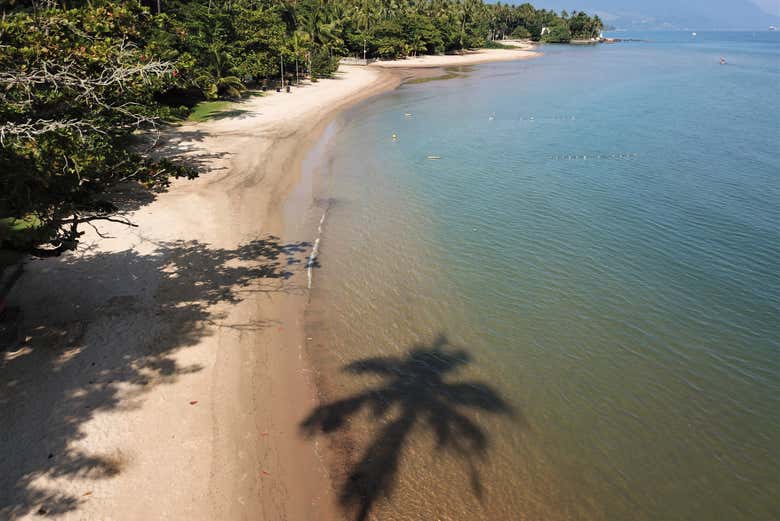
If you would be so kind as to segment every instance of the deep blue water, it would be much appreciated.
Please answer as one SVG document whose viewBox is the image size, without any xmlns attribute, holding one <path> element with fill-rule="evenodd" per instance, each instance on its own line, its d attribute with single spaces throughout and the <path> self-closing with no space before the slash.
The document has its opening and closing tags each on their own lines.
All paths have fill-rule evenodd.
<svg viewBox="0 0 780 521">
<path fill-rule="evenodd" d="M 477 464 L 484 493 L 476 494 L 465 473 L 462 454 L 437 451 L 433 432 L 423 422 L 408 439 L 393 491 L 375 509 L 376 519 L 680 519 L 767 520 L 780 518 L 780 51 L 780 33 L 699 33 L 695 38 L 689 33 L 616 34 L 648 41 L 584 47 L 546 46 L 544 57 L 530 61 L 490 64 L 459 71 L 459 78 L 408 85 L 349 110 L 327 133 L 331 149 L 318 160 L 316 221 L 327 207 L 312 307 L 315 354 L 332 365 L 334 395 L 347 394 L 373 381 L 334 371 L 340 364 L 375 355 L 403 356 L 411 348 L 432 348 L 440 335 L 471 354 L 472 362 L 452 378 L 487 382 L 519 412 L 513 419 L 479 410 L 470 412 L 488 437 L 486 457 Z M 368 417 L 360 431 L 367 441 L 379 426 Z"/>
</svg>

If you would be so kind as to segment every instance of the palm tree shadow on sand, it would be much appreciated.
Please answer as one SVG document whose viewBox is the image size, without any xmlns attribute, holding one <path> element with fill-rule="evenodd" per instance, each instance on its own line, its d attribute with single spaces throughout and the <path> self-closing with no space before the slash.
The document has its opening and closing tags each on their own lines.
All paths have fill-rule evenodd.
<svg viewBox="0 0 780 521">
<path fill-rule="evenodd" d="M 342 370 L 353 375 L 373 374 L 385 379 L 383 384 L 337 401 L 316 407 L 300 425 L 302 432 L 309 437 L 319 432 L 332 433 L 345 427 L 350 419 L 366 408 L 380 427 L 351 470 L 341 489 L 339 501 L 345 511 L 356 512 L 356 520 L 365 521 L 379 497 L 391 497 L 397 481 L 401 454 L 415 428 L 428 428 L 434 433 L 437 450 L 451 450 L 466 463 L 474 495 L 482 499 L 482 488 L 475 460 L 486 457 L 489 440 L 488 433 L 468 416 L 467 410 L 487 412 L 498 415 L 516 416 L 514 410 L 497 392 L 482 382 L 450 382 L 445 379 L 471 362 L 471 358 L 465 350 L 452 347 L 444 335 L 439 335 L 431 346 L 414 346 L 404 357 L 378 357 L 362 359 L 346 365 Z"/>
</svg>

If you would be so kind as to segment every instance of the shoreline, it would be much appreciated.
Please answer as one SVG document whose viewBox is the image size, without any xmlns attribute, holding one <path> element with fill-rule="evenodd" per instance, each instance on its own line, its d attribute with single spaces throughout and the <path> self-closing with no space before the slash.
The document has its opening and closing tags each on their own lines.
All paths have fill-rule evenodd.
<svg viewBox="0 0 780 521">
<path fill-rule="evenodd" d="M 542 56 L 542 52 L 538 50 L 539 46 L 519 42 L 510 40 L 512 49 L 482 49 L 474 51 L 468 51 L 462 54 L 442 55 L 428 55 L 408 58 L 399 60 L 381 61 L 374 62 L 369 66 L 386 69 L 410 69 L 433 68 L 474 65 L 486 63 L 523 60 Z"/>
<path fill-rule="evenodd" d="M 336 78 L 243 102 L 231 116 L 203 123 L 181 125 L 164 133 L 162 152 L 181 154 L 208 171 L 196 180 L 175 180 L 168 192 L 140 201 L 129 200 L 125 215 L 139 227 L 108 223 L 86 233 L 78 250 L 54 259 L 30 261 L 10 300 L 24 310 L 21 330 L 27 335 L 20 348 L 4 354 L 0 377 L 14 376 L 19 382 L 13 391 L 0 397 L 1 421 L 10 426 L 12 443 L 3 448 L 3 490 L 0 517 L 22 518 L 42 512 L 60 512 L 81 519 L 147 519 L 170 515 L 192 519 L 339 519 L 330 476 L 316 442 L 299 437 L 298 423 L 317 403 L 317 391 L 305 351 L 304 313 L 308 297 L 305 267 L 311 244 L 284 237 L 284 204 L 301 177 L 301 162 L 327 126 L 346 107 L 391 90 L 422 69 L 531 58 L 537 52 L 497 49 L 457 56 L 425 57 L 366 67 L 343 67 Z M 41 450 L 52 455 L 40 462 Z"/>
</svg>

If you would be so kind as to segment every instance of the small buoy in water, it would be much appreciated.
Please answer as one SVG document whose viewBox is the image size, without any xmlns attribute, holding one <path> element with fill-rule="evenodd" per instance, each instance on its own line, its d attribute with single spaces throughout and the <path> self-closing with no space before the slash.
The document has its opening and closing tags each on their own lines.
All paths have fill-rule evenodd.
<svg viewBox="0 0 780 521">
<path fill-rule="evenodd" d="M 396 133 L 393 133 L 392 136 L 392 140 L 395 141 L 399 138 L 398 137 Z"/>
<path fill-rule="evenodd" d="M 438 160 L 442 158 L 439 156 L 434 155 L 430 155 L 426 157 L 428 158 L 426 159 L 433 160 Z"/>
</svg>

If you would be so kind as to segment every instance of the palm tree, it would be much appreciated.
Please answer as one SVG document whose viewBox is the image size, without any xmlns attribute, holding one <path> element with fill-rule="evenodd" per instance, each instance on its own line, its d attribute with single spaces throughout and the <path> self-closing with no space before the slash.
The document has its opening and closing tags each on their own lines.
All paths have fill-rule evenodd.
<svg viewBox="0 0 780 521">
<path fill-rule="evenodd" d="M 308 44 L 310 40 L 309 35 L 305 32 L 301 30 L 296 30 L 293 34 L 291 43 L 295 59 L 295 66 L 296 84 L 299 84 L 299 73 L 298 64 L 299 58 L 303 53 L 304 49 L 306 52 L 304 56 L 309 56 L 308 48 Z"/>
<path fill-rule="evenodd" d="M 490 387 L 480 382 L 453 383 L 446 380 L 448 376 L 470 362 L 468 352 L 452 348 L 444 335 L 440 335 L 431 346 L 414 346 L 405 357 L 379 357 L 360 360 L 347 365 L 344 370 L 352 375 L 373 374 L 385 379 L 383 385 L 365 390 L 350 397 L 317 407 L 300 425 L 304 435 L 311 436 L 318 431 L 329 433 L 341 429 L 350 418 L 364 409 L 370 410 L 375 420 L 382 426 L 351 471 L 341 491 L 340 502 L 345 509 L 357 509 L 357 521 L 365 520 L 377 499 L 384 495 L 389 496 L 398 473 L 401 453 L 415 427 L 427 427 L 435 433 L 438 449 L 450 449 L 466 461 L 474 492 L 481 496 L 481 487 L 473 456 L 485 457 L 489 439 L 481 427 L 459 409 L 469 409 L 507 415 L 513 414 L 512 408 Z M 395 410 L 401 411 L 393 417 L 389 414 Z"/>
<path fill-rule="evenodd" d="M 369 32 L 369 28 L 371 20 L 371 10 L 369 10 L 369 0 L 363 0 L 362 10 L 356 6 L 355 19 L 358 27 L 363 27 L 363 59 L 366 59 L 367 49 L 367 39 Z"/>
<path fill-rule="evenodd" d="M 207 88 L 205 92 L 207 98 L 215 98 L 220 94 L 233 98 L 238 98 L 246 88 L 239 78 L 233 75 L 227 74 L 230 68 L 229 57 L 224 49 L 224 45 L 220 43 L 213 43 L 209 45 L 209 56 L 212 75 L 208 76 L 204 75 L 197 79 L 196 83 Z"/>
</svg>

